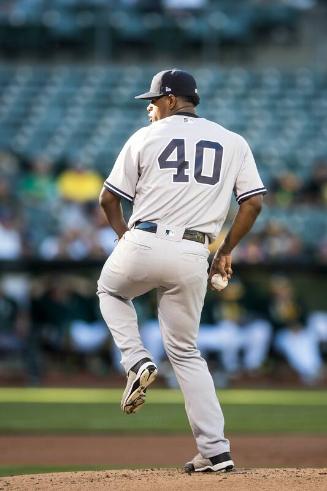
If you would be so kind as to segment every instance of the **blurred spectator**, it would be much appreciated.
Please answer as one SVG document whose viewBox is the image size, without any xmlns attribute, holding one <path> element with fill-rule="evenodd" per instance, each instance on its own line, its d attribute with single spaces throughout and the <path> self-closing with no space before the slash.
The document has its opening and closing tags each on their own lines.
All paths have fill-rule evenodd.
<svg viewBox="0 0 327 491">
<path fill-rule="evenodd" d="M 19 222 L 9 214 L 0 217 L 0 259 L 4 259 L 9 260 L 18 259 L 22 255 L 23 251 L 23 247 L 21 235 L 21 228 Z"/>
<path fill-rule="evenodd" d="M 235 251 L 234 256 L 234 261 L 240 261 L 253 264 L 260 263 L 271 260 L 286 261 L 299 261 L 304 255 L 304 246 L 300 237 L 276 221 L 270 220 L 259 233 L 253 233 L 241 243 Z"/>
<path fill-rule="evenodd" d="M 18 199 L 21 206 L 23 221 L 22 225 L 26 241 L 31 255 L 35 254 L 38 244 L 49 231 L 55 229 L 56 219 L 56 213 L 55 208 L 57 201 L 57 195 L 55 183 L 50 164 L 47 160 L 40 158 L 29 164 L 28 171 L 22 174 L 18 186 Z"/>
<path fill-rule="evenodd" d="M 270 192 L 267 197 L 268 201 L 273 204 L 282 208 L 286 208 L 298 202 L 301 188 L 302 184 L 299 178 L 295 173 L 288 171 L 277 177 L 270 185 Z"/>
<path fill-rule="evenodd" d="M 87 259 L 89 256 L 92 233 L 90 229 L 85 230 L 81 228 L 75 227 L 76 228 L 71 227 L 60 235 L 50 236 L 44 239 L 40 245 L 39 252 L 42 257 L 47 260 L 56 259 L 67 259 L 78 260 Z"/>
<path fill-rule="evenodd" d="M 324 352 L 327 354 L 327 311 L 314 311 L 309 315 L 308 320 L 308 328 L 310 332 L 311 332 L 321 345 Z"/>
<path fill-rule="evenodd" d="M 81 220 L 80 222 L 76 221 L 67 222 L 67 228 L 60 231 L 55 235 L 49 236 L 43 239 L 39 247 L 39 254 L 44 258 L 48 260 L 59 258 L 78 260 L 90 258 L 102 258 L 111 254 L 117 242 L 117 235 L 109 225 L 102 211 L 99 207 L 95 207 L 89 211 L 89 222 L 86 221 L 86 213 L 80 216 L 77 213 L 77 220 Z M 69 210 L 67 216 L 65 213 L 65 221 L 75 208 L 68 207 Z M 80 207 L 79 211 L 84 210 Z"/>
<path fill-rule="evenodd" d="M 90 251 L 91 257 L 98 257 L 109 256 L 113 250 L 117 243 L 118 239 L 117 235 L 112 228 L 108 223 L 103 211 L 100 207 L 95 207 L 92 213 L 91 218 L 91 222 L 94 227 L 94 231 L 92 235 L 93 239 L 92 246 Z"/>
<path fill-rule="evenodd" d="M 162 9 L 160 0 L 155 2 L 152 1 L 154 0 L 120 0 L 120 2 L 119 2 L 123 7 L 128 8 L 133 8 L 145 13 L 160 13 Z"/>
<path fill-rule="evenodd" d="M 82 163 L 78 161 L 72 168 L 68 168 L 59 175 L 57 182 L 59 193 L 63 199 L 72 201 L 78 203 L 85 203 L 91 201 L 98 200 L 98 197 L 103 184 L 103 179 L 97 172 L 89 169 Z"/>
<path fill-rule="evenodd" d="M 77 228 L 84 229 L 89 226 L 89 222 L 88 217 L 86 213 L 84 205 L 68 201 L 62 200 L 59 204 L 57 211 L 58 221 L 58 228 L 60 232 L 65 232 Z"/>
<path fill-rule="evenodd" d="M 72 293 L 70 288 L 65 279 L 59 277 L 56 282 L 51 282 L 43 289 L 42 284 L 38 286 L 38 290 L 33 295 L 31 305 L 31 322 L 34 330 L 39 330 L 45 343 L 55 349 L 60 349 L 64 348 L 64 343 L 69 327 L 71 321 L 72 299 Z"/>
<path fill-rule="evenodd" d="M 162 0 L 162 5 L 164 9 L 173 13 L 177 14 L 181 14 L 187 12 L 191 12 L 203 10 L 207 4 L 207 0 Z"/>
<path fill-rule="evenodd" d="M 13 187 L 16 185 L 20 170 L 19 167 L 19 160 L 16 156 L 9 152 L 3 151 L 0 148 L 0 173 L 1 181 L 4 177 Z"/>
<path fill-rule="evenodd" d="M 263 253 L 265 258 L 269 259 L 290 260 L 297 260 L 303 255 L 303 244 L 300 238 L 290 230 L 273 220 L 270 220 L 260 234 Z"/>
<path fill-rule="evenodd" d="M 251 264 L 262 263 L 265 259 L 265 255 L 262 242 L 262 238 L 260 234 L 253 233 L 241 243 L 235 251 L 233 256 L 234 262 L 243 262 Z"/>
<path fill-rule="evenodd" d="M 40 379 L 42 373 L 46 370 L 44 353 L 62 356 L 65 353 L 84 355 L 97 352 L 107 343 L 109 336 L 107 328 L 99 319 L 98 304 L 94 293 L 96 284 L 82 278 L 66 277 L 58 277 L 55 283 L 49 278 L 34 284 L 30 309 L 31 325 L 31 334 L 29 340 L 29 359 L 33 358 L 33 364 L 31 371 L 35 379 Z M 106 349 L 109 358 L 109 349 Z"/>
<path fill-rule="evenodd" d="M 322 369 L 322 361 L 317 338 L 309 328 L 305 325 L 306 319 L 306 315 L 303 304 L 296 296 L 293 288 L 289 280 L 284 277 L 273 277 L 270 284 L 271 298 L 269 311 L 271 320 L 277 332 L 275 338 L 275 349 L 284 356 L 291 367 L 297 372 L 303 383 L 308 384 L 313 384 L 319 381 Z"/>
<path fill-rule="evenodd" d="M 291 7 L 301 10 L 307 10 L 311 9 L 316 5 L 317 1 L 318 0 L 282 0 L 282 3 Z"/>
<path fill-rule="evenodd" d="M 14 192 L 15 187 L 11 187 L 9 177 L 0 177 L 0 220 L 2 216 L 3 217 L 14 216 L 19 216 L 19 206 L 18 201 Z"/>
<path fill-rule="evenodd" d="M 84 320 L 76 319 L 71 323 L 70 334 L 71 348 L 78 353 L 89 354 L 99 350 L 105 343 L 109 338 L 109 332 L 106 325 L 100 321 L 92 321 L 88 322 Z"/>
<path fill-rule="evenodd" d="M 316 257 L 319 262 L 323 264 L 327 264 L 327 233 L 326 235 L 322 237 L 321 241 L 317 245 Z"/>
<path fill-rule="evenodd" d="M 21 352 L 24 346 L 22 333 L 19 330 L 19 311 L 17 303 L 10 297 L 4 293 L 2 287 L 0 287 L 0 353 L 4 354 L 14 352 Z"/>
<path fill-rule="evenodd" d="M 217 299 L 216 313 L 217 321 L 214 325 L 201 324 L 198 341 L 201 352 L 215 352 L 219 354 L 224 370 L 229 374 L 235 374 L 241 371 L 253 373 L 261 368 L 267 356 L 271 340 L 271 325 L 266 321 L 267 311 L 267 300 L 262 295 L 260 291 L 247 288 L 235 277 L 229 284 L 227 288 L 222 291 Z"/>
<path fill-rule="evenodd" d="M 97 298 L 94 293 L 95 289 L 95 285 L 90 281 L 78 279 L 80 280 L 71 282 L 73 305 L 72 314 L 72 318 L 69 329 L 69 337 L 68 341 L 71 352 L 83 357 L 84 365 L 91 361 L 90 355 L 99 355 L 102 351 L 108 360 L 109 358 L 111 349 L 110 346 L 110 338 L 109 331 L 101 316 L 100 315 Z M 98 363 L 96 367 L 102 371 L 101 363 Z"/>
<path fill-rule="evenodd" d="M 8 282 L 5 286 L 3 281 L 0 287 L 0 371 L 7 381 L 14 375 L 21 377 L 22 375 L 28 378 L 30 373 L 27 352 L 27 346 L 29 334 L 29 330 L 28 319 L 26 311 L 26 306 L 18 293 L 18 302 L 13 295 L 8 294 L 6 290 L 10 290 Z"/>
<path fill-rule="evenodd" d="M 27 172 L 23 174 L 20 180 L 18 188 L 19 196 L 23 199 L 24 203 L 35 204 L 41 203 L 44 206 L 48 206 L 54 203 L 57 197 L 57 193 L 56 186 L 50 163 L 44 159 L 40 158 L 31 163 Z"/>
<path fill-rule="evenodd" d="M 13 299 L 19 306 L 21 310 L 26 310 L 29 304 L 30 296 L 30 279 L 28 274 L 19 272 L 20 273 L 9 273 L 1 275 L 1 287 L 5 295 L 6 295 Z"/>
<path fill-rule="evenodd" d="M 327 206 L 327 159 L 323 158 L 317 161 L 314 165 L 313 171 L 302 191 L 302 199 L 307 202 L 313 205 L 322 205 Z"/>
</svg>

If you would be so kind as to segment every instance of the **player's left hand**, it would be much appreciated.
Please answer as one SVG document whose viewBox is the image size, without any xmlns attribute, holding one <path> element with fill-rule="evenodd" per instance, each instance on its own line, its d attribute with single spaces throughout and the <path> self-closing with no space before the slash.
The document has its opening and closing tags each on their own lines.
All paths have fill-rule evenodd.
<svg viewBox="0 0 327 491">
<path fill-rule="evenodd" d="M 211 279 L 214 274 L 220 273 L 223 279 L 229 280 L 232 276 L 233 272 L 231 265 L 232 265 L 232 258 L 231 254 L 224 254 L 221 252 L 217 251 L 212 261 L 209 273 L 208 281 L 211 289 L 213 289 L 211 285 Z"/>
</svg>

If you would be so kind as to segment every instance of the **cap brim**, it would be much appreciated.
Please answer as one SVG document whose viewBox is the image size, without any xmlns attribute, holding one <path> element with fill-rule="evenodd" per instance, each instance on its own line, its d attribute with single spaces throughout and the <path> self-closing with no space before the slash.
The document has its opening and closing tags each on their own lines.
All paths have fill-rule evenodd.
<svg viewBox="0 0 327 491">
<path fill-rule="evenodd" d="M 148 99 L 150 100 L 156 97 L 161 97 L 159 96 L 165 95 L 161 93 L 147 92 L 140 95 L 133 97 L 136 99 Z"/>
</svg>

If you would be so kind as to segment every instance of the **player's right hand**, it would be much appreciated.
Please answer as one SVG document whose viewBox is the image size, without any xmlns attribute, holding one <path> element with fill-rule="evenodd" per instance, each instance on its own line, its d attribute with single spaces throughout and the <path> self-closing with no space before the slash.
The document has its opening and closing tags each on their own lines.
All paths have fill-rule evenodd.
<svg viewBox="0 0 327 491">
<path fill-rule="evenodd" d="M 232 265 L 232 258 L 231 254 L 224 254 L 221 252 L 217 252 L 214 257 L 210 268 L 208 280 L 211 289 L 213 289 L 211 285 L 211 279 L 214 274 L 220 273 L 223 279 L 229 280 L 232 276 L 233 272 L 231 265 Z"/>
</svg>

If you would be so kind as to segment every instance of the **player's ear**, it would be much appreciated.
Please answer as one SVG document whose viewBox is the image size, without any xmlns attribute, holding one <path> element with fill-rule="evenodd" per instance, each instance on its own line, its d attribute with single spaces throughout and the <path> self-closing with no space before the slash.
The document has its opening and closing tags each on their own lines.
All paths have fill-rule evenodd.
<svg viewBox="0 0 327 491">
<path fill-rule="evenodd" d="M 174 109 L 177 103 L 177 99 L 175 95 L 171 94 L 170 93 L 168 97 L 169 105 L 169 109 L 172 110 Z"/>
</svg>

